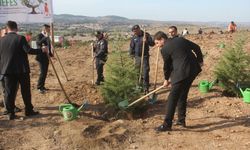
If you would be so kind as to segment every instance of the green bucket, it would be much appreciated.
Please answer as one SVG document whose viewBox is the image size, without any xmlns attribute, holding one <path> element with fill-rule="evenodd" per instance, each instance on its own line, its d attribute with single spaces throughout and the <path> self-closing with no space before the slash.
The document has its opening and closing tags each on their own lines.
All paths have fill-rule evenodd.
<svg viewBox="0 0 250 150">
<path fill-rule="evenodd" d="M 63 104 L 59 106 L 59 110 L 62 114 L 64 118 L 65 121 L 70 121 L 76 119 L 78 114 L 78 110 L 71 104 Z"/>
<path fill-rule="evenodd" d="M 219 48 L 222 48 L 220 49 L 225 48 L 225 44 L 224 43 L 220 43 L 222 44 L 219 44 Z"/>
<path fill-rule="evenodd" d="M 245 103 L 249 103 L 250 105 L 250 88 L 249 88 L 245 89 L 245 90 L 243 94 L 243 99 Z"/>
<path fill-rule="evenodd" d="M 208 93 L 209 89 L 209 82 L 205 80 L 204 80 L 200 82 L 199 85 L 199 91 L 202 93 Z"/>
<path fill-rule="evenodd" d="M 118 103 L 118 107 L 122 109 L 126 109 L 127 108 L 129 104 L 128 100 L 124 100 Z"/>
</svg>

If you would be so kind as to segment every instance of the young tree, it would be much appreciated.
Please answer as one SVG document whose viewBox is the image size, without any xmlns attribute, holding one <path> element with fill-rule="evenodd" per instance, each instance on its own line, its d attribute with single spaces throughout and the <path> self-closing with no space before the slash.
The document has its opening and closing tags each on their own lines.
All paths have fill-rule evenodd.
<svg viewBox="0 0 250 150">
<path fill-rule="evenodd" d="M 219 62 L 215 68 L 214 72 L 217 79 L 221 82 L 226 93 L 239 96 L 239 89 L 236 87 L 237 83 L 243 83 L 247 81 L 250 81 L 250 55 L 244 50 L 244 46 L 247 40 L 247 38 L 243 37 L 241 37 L 235 41 L 232 45 L 226 48 L 226 50 L 223 55 Z"/>
<path fill-rule="evenodd" d="M 127 100 L 131 102 L 139 96 L 140 92 L 141 91 L 135 87 L 137 87 L 138 79 L 138 74 L 135 68 L 133 60 L 129 56 L 126 52 L 119 51 L 115 51 L 110 54 L 109 55 L 109 59 L 106 65 L 106 75 L 105 81 L 103 86 L 101 86 L 101 92 L 106 103 L 115 107 L 116 108 L 118 108 L 118 103 L 124 100 Z"/>
</svg>

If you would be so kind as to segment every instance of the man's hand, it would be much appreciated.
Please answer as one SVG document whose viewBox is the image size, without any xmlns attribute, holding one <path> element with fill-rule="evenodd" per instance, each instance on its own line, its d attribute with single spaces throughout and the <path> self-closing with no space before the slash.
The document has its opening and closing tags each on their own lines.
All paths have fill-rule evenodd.
<svg viewBox="0 0 250 150">
<path fill-rule="evenodd" d="M 168 87 L 170 83 L 168 80 L 165 80 L 163 84 L 163 86 Z"/>
<path fill-rule="evenodd" d="M 49 50 L 47 46 L 42 46 L 42 51 L 43 53 L 47 53 L 48 55 L 49 51 Z"/>
</svg>

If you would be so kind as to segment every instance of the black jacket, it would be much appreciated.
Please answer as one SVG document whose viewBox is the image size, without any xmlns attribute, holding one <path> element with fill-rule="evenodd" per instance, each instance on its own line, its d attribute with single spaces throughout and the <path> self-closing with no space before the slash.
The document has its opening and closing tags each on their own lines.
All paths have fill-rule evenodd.
<svg viewBox="0 0 250 150">
<path fill-rule="evenodd" d="M 168 39 L 164 46 L 161 50 L 162 58 L 163 56 L 164 66 L 164 72 L 165 80 L 168 80 L 171 74 L 171 80 L 172 84 L 176 83 L 185 79 L 188 77 L 193 76 L 197 76 L 201 71 L 200 63 L 203 63 L 203 60 L 202 53 L 199 46 L 196 44 L 188 40 L 181 37 L 176 37 L 172 39 Z"/>
<path fill-rule="evenodd" d="M 106 61 L 108 53 L 108 44 L 107 39 L 106 41 L 103 37 L 102 39 L 96 41 L 94 45 L 94 47 L 95 57 L 102 60 Z"/>
<path fill-rule="evenodd" d="M 130 45 L 130 55 L 134 56 L 138 56 L 141 57 L 142 55 L 142 50 L 143 40 L 144 30 L 143 32 L 142 30 L 141 35 L 137 36 L 135 35 L 131 38 Z M 154 46 L 155 44 L 152 38 L 149 33 L 146 32 L 146 39 L 144 52 L 144 56 L 149 56 L 149 46 Z"/>
<path fill-rule="evenodd" d="M 41 33 L 37 35 L 36 42 L 38 48 L 42 48 L 42 46 L 47 46 L 49 50 L 49 55 L 52 56 L 53 56 L 52 52 L 51 51 L 51 45 L 50 38 L 48 37 L 46 37 Z M 49 61 L 48 60 L 47 55 L 46 53 L 42 53 L 42 54 L 37 55 L 36 60 L 40 61 L 45 60 Z"/>
<path fill-rule="evenodd" d="M 0 75 L 12 74 L 16 74 L 29 73 L 30 71 L 28 58 L 27 53 L 32 54 L 41 54 L 43 53 L 41 49 L 31 49 L 24 36 L 19 35 L 13 32 L 11 33 L 9 33 L 4 37 L 0 39 Z"/>
</svg>

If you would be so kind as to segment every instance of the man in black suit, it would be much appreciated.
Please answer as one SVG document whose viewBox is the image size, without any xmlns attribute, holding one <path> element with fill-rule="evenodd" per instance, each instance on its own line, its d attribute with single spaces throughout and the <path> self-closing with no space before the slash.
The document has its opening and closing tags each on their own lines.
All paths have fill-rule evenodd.
<svg viewBox="0 0 250 150">
<path fill-rule="evenodd" d="M 167 112 L 165 118 L 164 123 L 155 130 L 160 131 L 170 131 L 172 127 L 172 121 L 174 117 L 176 106 L 178 106 L 178 119 L 176 125 L 180 125 L 184 127 L 187 125 L 185 121 L 186 115 L 187 99 L 188 93 L 193 81 L 196 77 L 201 71 L 201 66 L 203 62 L 202 54 L 199 46 L 192 42 L 181 37 L 174 37 L 170 39 L 167 39 L 167 35 L 163 32 L 160 31 L 155 34 L 155 42 L 158 47 L 161 47 L 161 53 L 163 58 L 164 64 L 164 74 L 165 80 L 163 85 L 167 87 L 170 83 L 169 79 L 171 75 L 171 91 L 168 97 L 167 108 Z"/>
<path fill-rule="evenodd" d="M 36 59 L 39 63 L 40 71 L 39 80 L 38 78 L 37 88 L 39 91 L 39 92 L 43 94 L 47 89 L 45 87 L 45 83 L 47 75 L 49 63 L 49 59 L 46 53 L 41 53 L 43 54 L 38 54 L 36 57 Z M 44 23 L 43 28 L 41 33 L 37 35 L 36 44 L 37 42 L 37 47 L 40 48 L 43 46 L 47 46 L 49 50 L 49 56 L 53 56 L 51 49 L 50 32 L 50 26 Z"/>
<path fill-rule="evenodd" d="M 2 107 L 6 108 L 4 102 L 4 85 L 5 87 L 4 82 L 3 80 L 0 80 L 0 92 L 1 98 L 0 103 L 0 107 Z M 6 34 L 7 36 L 7 30 L 5 27 L 1 29 L 1 30 L 0 41 L 2 37 L 3 38 Z M 17 112 L 21 112 L 21 109 L 16 106 L 15 105 L 14 111 Z M 3 115 L 6 115 L 7 114 L 7 110 L 6 109 L 3 113 Z"/>
<path fill-rule="evenodd" d="M 33 106 L 31 102 L 30 79 L 30 74 L 29 76 L 30 71 L 27 53 L 32 54 L 36 54 L 47 53 L 48 49 L 47 48 L 39 49 L 31 49 L 24 36 L 19 35 L 16 33 L 18 28 L 16 22 L 12 21 L 7 21 L 7 28 L 8 34 L 0 40 L 0 79 L 4 81 L 5 89 L 5 95 L 4 99 L 6 106 L 8 119 L 11 120 L 15 119 L 15 113 L 14 111 L 16 95 L 18 88 L 18 84 L 20 84 L 21 92 L 25 106 L 25 116 L 31 116 L 39 114 L 39 113 L 33 110 Z"/>
</svg>

